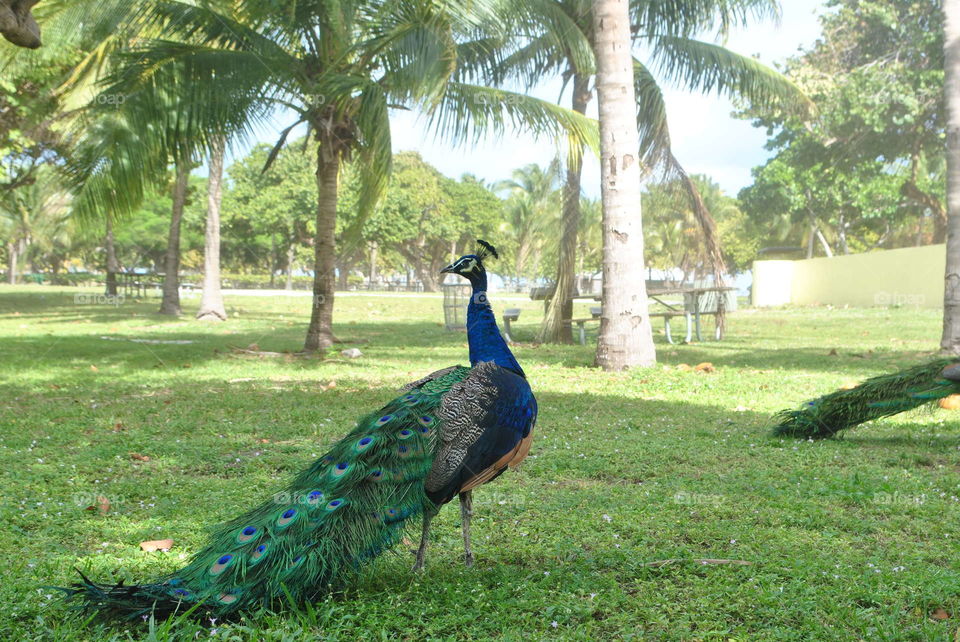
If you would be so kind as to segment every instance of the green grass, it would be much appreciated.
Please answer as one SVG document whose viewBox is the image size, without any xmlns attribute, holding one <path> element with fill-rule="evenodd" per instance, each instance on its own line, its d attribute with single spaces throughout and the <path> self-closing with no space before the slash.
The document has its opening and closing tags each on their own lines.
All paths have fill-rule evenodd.
<svg viewBox="0 0 960 642">
<path fill-rule="evenodd" d="M 739 311 L 731 317 L 726 341 L 669 347 L 657 332 L 660 366 L 621 373 L 593 370 L 591 347 L 531 345 L 542 304 L 493 298 L 496 309 L 522 306 L 516 352 L 540 401 L 536 442 L 524 466 L 476 492 L 474 531 L 477 567 L 462 568 L 457 510 L 447 507 L 435 523 L 426 573 L 411 574 L 412 557 L 405 548 L 379 560 L 349 590 L 303 610 L 258 614 L 232 624 L 185 621 L 158 623 L 90 621 L 65 608 L 47 586 L 72 583 L 76 567 L 98 579 L 142 580 L 173 569 L 203 542 L 205 529 L 264 498 L 352 426 L 353 419 L 387 401 L 402 384 L 441 367 L 466 361 L 465 335 L 443 331 L 439 298 L 404 296 L 344 296 L 337 301 L 337 330 L 344 344 L 364 351 L 360 359 L 255 358 L 232 351 L 254 343 L 268 351 L 299 350 L 305 329 L 306 298 L 228 298 L 231 321 L 216 326 L 191 320 L 197 299 L 186 299 L 187 316 L 177 321 L 155 315 L 156 299 L 113 306 L 74 304 L 75 289 L 33 286 L 0 289 L 0 473 L 5 491 L 0 516 L 0 639 L 232 639 L 241 640 L 487 638 L 710 640 L 954 640 L 960 615 L 960 505 L 960 433 L 955 416 L 941 410 L 910 413 L 866 425 L 838 440 L 799 442 L 769 436 L 770 413 L 844 384 L 924 360 L 937 346 L 939 314 L 907 309 L 836 310 L 823 308 Z M 649 561 L 722 557 L 752 564 L 705 566 L 688 560 L 656 568 Z M 170 553 L 141 553 L 138 542 L 169 537 L 177 542 Z M 111 501 L 107 515 L 84 509 L 101 494 Z M 711 361 L 717 371 L 703 375 L 676 366 Z M 145 344 L 102 337 L 193 341 L 189 344 Z M 929 616 L 940 607 L 953 617 L 939 622 Z"/>
</svg>

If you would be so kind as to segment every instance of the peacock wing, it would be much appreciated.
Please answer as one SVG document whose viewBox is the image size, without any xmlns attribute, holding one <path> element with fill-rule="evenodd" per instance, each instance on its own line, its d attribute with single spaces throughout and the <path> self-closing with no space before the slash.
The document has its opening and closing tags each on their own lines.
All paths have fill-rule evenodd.
<svg viewBox="0 0 960 642">
<path fill-rule="evenodd" d="M 470 373 L 443 395 L 437 413 L 439 424 L 438 438 L 432 467 L 425 481 L 427 496 L 437 505 L 447 502 L 460 492 L 464 492 L 493 479 L 510 466 L 518 464 L 526 455 L 530 446 L 537 410 L 536 401 L 526 379 L 491 362 L 482 362 L 471 369 Z"/>
</svg>

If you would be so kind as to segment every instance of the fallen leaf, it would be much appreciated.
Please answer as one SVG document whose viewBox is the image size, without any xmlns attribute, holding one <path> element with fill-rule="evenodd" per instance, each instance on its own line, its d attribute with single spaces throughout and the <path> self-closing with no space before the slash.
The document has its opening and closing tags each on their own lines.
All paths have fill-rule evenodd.
<svg viewBox="0 0 960 642">
<path fill-rule="evenodd" d="M 98 371 L 98 368 L 94 365 L 91 364 L 90 366 L 90 370 L 95 372 Z"/>
<path fill-rule="evenodd" d="M 676 370 L 683 371 L 689 371 L 693 369 L 691 366 L 685 363 L 681 363 L 676 366 Z"/>
<path fill-rule="evenodd" d="M 715 372 L 715 368 L 713 364 L 709 362 L 703 362 L 698 364 L 694 368 L 694 370 L 699 372 L 710 373 Z"/>
<path fill-rule="evenodd" d="M 110 509 L 110 503 L 108 499 L 104 496 L 98 496 L 96 499 L 96 504 L 86 507 L 85 510 L 90 511 L 99 511 L 100 514 L 106 514 Z"/>
<path fill-rule="evenodd" d="M 137 461 L 146 462 L 150 462 L 150 457 L 136 452 L 129 453 L 130 458 Z"/>
<path fill-rule="evenodd" d="M 838 356 L 838 353 L 836 349 L 834 348 L 829 351 L 827 356 L 832 356 L 834 357 Z"/>
<path fill-rule="evenodd" d="M 258 344 L 256 343 L 252 343 L 245 349 L 255 352 L 259 352 L 260 348 Z"/>
<path fill-rule="evenodd" d="M 264 444 L 270 443 L 270 439 L 264 438 L 260 438 L 262 439 L 258 439 L 258 442 Z"/>
<path fill-rule="evenodd" d="M 945 620 L 951 618 L 951 614 L 941 607 L 938 607 L 932 612 L 930 617 L 935 620 Z"/>
<path fill-rule="evenodd" d="M 141 550 L 147 552 L 153 552 L 157 551 L 168 552 L 173 546 L 175 542 L 171 539 L 159 540 L 145 541 L 140 543 Z"/>
<path fill-rule="evenodd" d="M 944 409 L 949 410 L 956 410 L 960 409 L 960 395 L 954 394 L 944 398 L 939 401 L 939 406 Z"/>
<path fill-rule="evenodd" d="M 125 425 L 121 422 L 116 422 L 113 428 L 113 432 L 117 432 L 125 430 Z"/>
</svg>

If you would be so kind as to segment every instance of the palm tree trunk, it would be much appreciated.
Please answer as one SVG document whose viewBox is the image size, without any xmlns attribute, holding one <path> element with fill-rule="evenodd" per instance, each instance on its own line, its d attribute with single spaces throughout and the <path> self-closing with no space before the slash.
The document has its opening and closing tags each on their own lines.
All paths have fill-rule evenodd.
<svg viewBox="0 0 960 642">
<path fill-rule="evenodd" d="M 943 326 L 941 341 L 941 351 L 955 355 L 960 354 L 960 155 L 960 86 L 960 0 L 944 0 L 943 7 L 946 19 L 944 24 L 945 82 L 945 98 L 948 112 L 946 141 L 947 149 L 947 213 L 946 258 Z"/>
<path fill-rule="evenodd" d="M 116 256 L 112 216 L 108 214 L 106 217 L 106 229 L 104 242 L 106 253 L 106 273 L 105 294 L 113 296 L 117 295 L 117 280 L 118 264 Z"/>
<path fill-rule="evenodd" d="M 227 319 L 221 288 L 220 269 L 220 212 L 225 141 L 222 136 L 217 136 L 211 144 L 207 196 L 207 209 L 204 258 L 204 273 L 200 306 L 196 318 L 201 320 L 222 321 Z"/>
<path fill-rule="evenodd" d="M 576 271 L 577 238 L 581 215 L 580 204 L 583 147 L 577 150 L 573 150 L 568 159 L 563 197 L 561 229 L 555 293 L 545 315 L 539 338 L 543 342 L 572 344 L 573 340 L 571 319 L 573 315 L 573 297 L 576 292 Z M 589 78 L 581 74 L 575 74 L 573 80 L 572 110 L 584 115 L 590 99 Z"/>
<path fill-rule="evenodd" d="M 331 347 L 335 340 L 332 329 L 332 315 L 334 300 L 335 276 L 335 228 L 337 209 L 339 154 L 330 150 L 328 145 L 321 143 L 318 152 L 317 176 L 318 196 L 316 219 L 313 295 L 311 318 L 304 346 L 304 352 L 314 352 Z"/>
<path fill-rule="evenodd" d="M 597 89 L 601 143 L 601 189 L 603 208 L 603 301 L 600 333 L 596 354 L 596 364 L 606 370 L 622 370 L 629 367 L 653 365 L 656 361 L 646 293 L 640 189 L 641 175 L 638 155 L 639 143 L 636 122 L 636 104 L 634 90 L 628 0 L 598 0 L 593 4 L 594 49 L 597 66 Z"/>
<path fill-rule="evenodd" d="M 168 315 L 179 316 L 181 312 L 179 296 L 179 280 L 178 276 L 180 256 L 180 228 L 187 195 L 187 190 L 190 170 L 188 162 L 181 162 L 176 165 L 176 175 L 172 198 L 172 210 L 167 249 L 165 254 L 164 265 L 165 272 L 162 290 L 162 299 L 159 313 Z"/>
<path fill-rule="evenodd" d="M 16 284 L 17 271 L 19 254 L 18 249 L 18 242 L 14 241 L 7 244 L 8 256 L 8 284 L 12 285 Z"/>
</svg>

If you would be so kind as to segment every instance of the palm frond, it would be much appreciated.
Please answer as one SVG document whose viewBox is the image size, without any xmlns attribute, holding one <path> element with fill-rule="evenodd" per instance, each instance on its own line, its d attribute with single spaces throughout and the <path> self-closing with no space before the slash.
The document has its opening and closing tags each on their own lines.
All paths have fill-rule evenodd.
<svg viewBox="0 0 960 642">
<path fill-rule="evenodd" d="M 458 82 L 450 82 L 441 101 L 428 112 L 429 126 L 438 135 L 444 135 L 455 144 L 480 141 L 488 132 L 500 136 L 509 129 L 513 131 L 527 131 L 538 137 L 548 137 L 555 140 L 568 139 L 579 148 L 585 146 L 595 152 L 599 151 L 599 133 L 596 121 L 574 111 L 540 99 L 514 92 Z"/>
<path fill-rule="evenodd" d="M 803 116 L 811 113 L 812 103 L 799 88 L 782 74 L 752 58 L 738 54 L 718 45 L 684 37 L 672 36 L 659 36 L 652 41 L 652 62 L 667 79 L 688 90 L 695 90 L 707 93 L 712 92 L 749 101 L 755 107 L 767 109 L 776 108 Z"/>
</svg>

